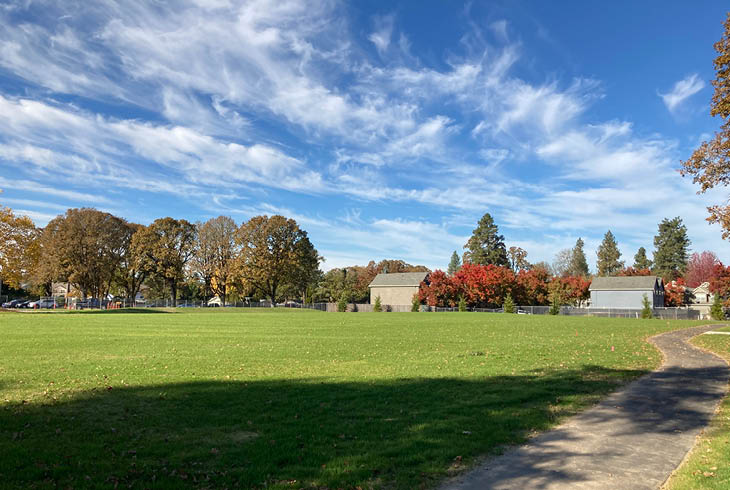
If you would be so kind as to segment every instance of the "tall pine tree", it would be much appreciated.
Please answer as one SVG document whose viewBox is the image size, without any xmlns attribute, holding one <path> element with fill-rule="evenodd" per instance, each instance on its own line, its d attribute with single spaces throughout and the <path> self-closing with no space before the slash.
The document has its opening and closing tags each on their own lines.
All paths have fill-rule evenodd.
<svg viewBox="0 0 730 490">
<path fill-rule="evenodd" d="M 448 266 L 447 273 L 451 276 L 455 274 L 461 267 L 461 261 L 457 251 L 454 251 L 452 255 Z"/>
<path fill-rule="evenodd" d="M 622 269 L 624 265 L 623 261 L 619 261 L 621 254 L 618 248 L 617 243 L 611 231 L 607 231 L 601 244 L 598 249 L 597 254 L 598 258 L 597 263 L 597 272 L 599 276 L 610 276 Z"/>
<path fill-rule="evenodd" d="M 480 220 L 476 229 L 473 230 L 473 234 L 466 244 L 464 248 L 468 249 L 464 256 L 464 261 L 469 263 L 483 265 L 492 264 L 500 266 L 509 266 L 504 239 L 504 237 L 498 233 L 498 228 L 490 214 L 486 213 Z"/>
<path fill-rule="evenodd" d="M 676 217 L 672 219 L 665 219 L 658 225 L 658 234 L 654 239 L 655 250 L 654 255 L 654 273 L 669 281 L 674 280 L 684 275 L 687 266 L 690 241 L 687 235 L 687 230 L 680 217 Z"/>
<path fill-rule="evenodd" d="M 633 268 L 636 269 L 651 269 L 652 265 L 652 261 L 647 258 L 646 251 L 644 247 L 640 247 L 634 257 L 634 261 Z"/>
<path fill-rule="evenodd" d="M 584 277 L 589 275 L 589 270 L 584 250 L 584 241 L 579 237 L 572 251 L 569 271 L 571 276 L 580 276 Z"/>
</svg>

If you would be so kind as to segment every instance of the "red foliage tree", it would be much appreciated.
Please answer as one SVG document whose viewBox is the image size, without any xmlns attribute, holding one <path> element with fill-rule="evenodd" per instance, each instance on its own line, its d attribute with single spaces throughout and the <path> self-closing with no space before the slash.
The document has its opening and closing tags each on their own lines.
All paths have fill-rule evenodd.
<svg viewBox="0 0 730 490">
<path fill-rule="evenodd" d="M 720 262 L 715 266 L 713 273 L 713 277 L 710 281 L 710 290 L 724 299 L 725 306 L 730 306 L 730 266 L 726 267 Z"/>
<path fill-rule="evenodd" d="M 687 286 L 694 288 L 705 282 L 710 282 L 714 277 L 715 268 L 720 262 L 716 255 L 710 251 L 705 251 L 701 253 L 693 253 L 689 259 L 685 276 Z"/>
<path fill-rule="evenodd" d="M 549 289 L 552 294 L 557 294 L 562 304 L 569 304 L 574 306 L 578 306 L 582 302 L 590 298 L 589 288 L 592 281 L 580 276 L 566 276 L 564 277 L 554 277 L 549 286 Z"/>
<path fill-rule="evenodd" d="M 648 276 L 652 275 L 652 271 L 649 269 L 638 269 L 631 267 L 627 267 L 622 269 L 615 274 L 618 276 Z"/>
<path fill-rule="evenodd" d="M 548 287 L 550 280 L 550 275 L 546 269 L 542 268 L 534 268 L 529 270 L 520 270 L 516 277 L 516 291 L 513 293 L 515 301 L 520 305 L 547 305 L 549 301 L 549 291 Z"/>
<path fill-rule="evenodd" d="M 428 283 L 422 282 L 419 289 L 419 300 L 432 307 L 439 306 L 455 306 L 459 298 L 459 292 L 455 287 L 454 280 L 441 270 L 437 270 L 430 274 Z"/>
<path fill-rule="evenodd" d="M 460 290 L 469 306 L 485 308 L 496 308 L 502 306 L 506 293 L 512 293 L 516 285 L 515 274 L 510 268 L 498 266 L 492 264 L 484 265 L 470 264 L 466 263 L 453 277 L 454 285 Z"/>
<path fill-rule="evenodd" d="M 665 292 L 664 299 L 664 307 L 677 307 L 686 304 L 686 285 L 683 278 L 678 278 L 677 280 L 664 283 Z"/>
</svg>

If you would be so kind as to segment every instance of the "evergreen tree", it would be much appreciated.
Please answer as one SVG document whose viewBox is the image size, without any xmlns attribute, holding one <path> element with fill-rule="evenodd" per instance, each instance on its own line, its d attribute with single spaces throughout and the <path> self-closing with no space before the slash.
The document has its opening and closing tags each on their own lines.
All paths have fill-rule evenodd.
<svg viewBox="0 0 730 490">
<path fill-rule="evenodd" d="M 474 264 L 484 265 L 491 264 L 502 266 L 509 266 L 504 239 L 504 237 L 498 233 L 498 228 L 490 214 L 486 213 L 480 220 L 476 229 L 473 230 L 473 234 L 464 247 L 469 250 L 465 253 L 464 261 Z"/>
<path fill-rule="evenodd" d="M 675 280 L 683 276 L 686 270 L 688 259 L 688 249 L 691 242 L 687 235 L 687 230 L 680 217 L 676 217 L 672 219 L 665 219 L 658 225 L 658 234 L 654 239 L 654 244 L 656 249 L 654 253 L 654 267 L 653 271 L 667 281 Z"/>
<path fill-rule="evenodd" d="M 454 251 L 451 257 L 447 270 L 448 275 L 453 276 L 460 269 L 461 265 L 461 261 L 457 251 Z"/>
<path fill-rule="evenodd" d="M 645 319 L 649 319 L 653 317 L 653 312 L 649 302 L 647 294 L 643 295 L 642 303 L 643 307 L 642 308 L 641 314 L 641 318 Z"/>
<path fill-rule="evenodd" d="M 374 305 L 373 310 L 375 312 L 382 312 L 382 308 L 381 299 L 379 295 L 377 296 L 376 296 Z"/>
<path fill-rule="evenodd" d="M 598 258 L 597 263 L 597 274 L 600 276 L 610 276 L 622 269 L 624 265 L 623 261 L 619 261 L 621 254 L 618 248 L 617 243 L 611 231 L 607 231 L 601 244 L 598 249 L 597 254 Z"/>
<path fill-rule="evenodd" d="M 458 310 L 459 312 L 463 312 L 467 311 L 467 305 L 464 296 L 461 296 L 459 300 L 458 306 Z"/>
<path fill-rule="evenodd" d="M 550 307 L 548 311 L 550 315 L 559 315 L 560 311 L 561 303 L 561 299 L 560 294 L 556 291 L 551 292 L 550 303 L 551 301 Z"/>
<path fill-rule="evenodd" d="M 644 247 L 640 247 L 634 257 L 634 261 L 633 268 L 638 270 L 641 269 L 651 269 L 652 265 L 652 261 L 646 257 L 646 251 Z"/>
<path fill-rule="evenodd" d="M 503 305 L 503 309 L 504 313 L 514 313 L 515 307 L 514 302 L 510 293 L 507 293 L 504 299 Z"/>
<path fill-rule="evenodd" d="M 414 294 L 412 299 L 412 303 L 411 312 L 419 312 L 420 310 L 420 302 L 418 294 Z"/>
<path fill-rule="evenodd" d="M 348 299 L 348 295 L 344 290 L 337 304 L 337 308 L 338 312 L 345 312 L 347 311 Z"/>
<path fill-rule="evenodd" d="M 589 270 L 584 250 L 584 241 L 579 237 L 571 253 L 571 257 L 569 269 L 569 275 L 574 276 L 580 276 L 584 277 L 589 275 Z"/>
<path fill-rule="evenodd" d="M 711 316 L 713 320 L 724 320 L 725 318 L 724 312 L 723 310 L 722 301 L 719 294 L 716 292 L 714 295 L 714 299 L 711 308 Z"/>
</svg>

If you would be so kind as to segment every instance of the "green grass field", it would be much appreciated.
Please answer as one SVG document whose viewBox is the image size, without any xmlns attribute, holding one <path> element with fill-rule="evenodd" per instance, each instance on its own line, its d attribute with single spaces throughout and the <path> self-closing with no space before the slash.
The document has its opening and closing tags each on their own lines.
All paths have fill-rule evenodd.
<svg viewBox="0 0 730 490">
<path fill-rule="evenodd" d="M 633 320 L 468 313 L 343 314 L 284 310 L 223 311 L 182 310 L 175 312 L 98 312 L 0 313 L 0 481 L 3 487 L 107 487 L 118 485 L 151 488 L 179 487 L 330 488 L 427 488 L 474 463 L 476 459 L 547 428 L 660 363 L 660 354 L 644 340 L 648 335 L 700 322 Z"/>
<path fill-rule="evenodd" d="M 667 490 L 722 489 L 730 489 L 730 397 L 725 397 L 718 411 L 707 430 L 700 436 L 695 446 L 683 464 L 672 477 L 666 486 Z M 730 362 L 730 335 L 702 335 L 694 338 L 691 342 L 698 347 L 714 352 Z M 720 328 L 719 331 L 729 331 L 729 328 Z"/>
</svg>

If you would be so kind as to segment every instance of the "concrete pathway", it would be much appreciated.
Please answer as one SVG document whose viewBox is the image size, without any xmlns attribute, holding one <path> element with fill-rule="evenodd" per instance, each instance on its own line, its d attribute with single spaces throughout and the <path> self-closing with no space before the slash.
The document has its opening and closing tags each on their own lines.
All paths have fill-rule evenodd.
<svg viewBox="0 0 730 490">
<path fill-rule="evenodd" d="M 510 489 L 658 489 L 694 445 L 696 435 L 706 426 L 726 391 L 730 370 L 722 359 L 685 343 L 692 337 L 713 329 L 718 325 L 698 327 L 662 334 L 649 339 L 665 354 L 663 367 L 633 382 L 592 408 L 570 419 L 557 428 L 531 439 L 527 444 L 509 450 L 503 455 L 490 459 L 474 470 L 443 485 L 442 490 Z"/>
</svg>

